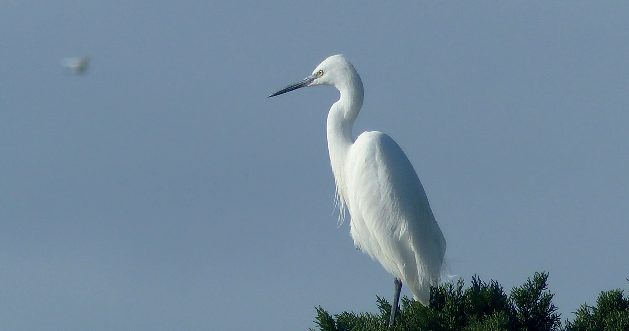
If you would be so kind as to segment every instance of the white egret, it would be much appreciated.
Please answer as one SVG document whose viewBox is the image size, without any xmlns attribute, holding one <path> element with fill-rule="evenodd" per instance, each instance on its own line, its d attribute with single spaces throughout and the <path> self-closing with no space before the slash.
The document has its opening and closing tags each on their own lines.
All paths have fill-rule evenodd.
<svg viewBox="0 0 629 331">
<path fill-rule="evenodd" d="M 364 93 L 362 81 L 352 64 L 343 55 L 333 55 L 319 64 L 310 76 L 269 96 L 273 97 L 303 87 L 322 85 L 334 86 L 340 93 L 340 99 L 331 106 L 327 119 L 327 137 L 330 160 L 336 186 L 336 192 L 341 214 L 348 208 L 350 216 L 350 233 L 356 247 L 380 262 L 385 269 L 395 277 L 395 291 L 389 324 L 393 325 L 397 309 L 400 291 L 404 282 L 411 290 L 415 299 L 427 306 L 430 298 L 430 286 L 436 286 L 439 282 L 446 246 L 446 242 L 432 212 L 423 187 L 413 167 L 403 151 L 394 140 L 384 133 L 376 131 L 364 132 L 354 140 L 352 133 L 352 126 L 363 104 Z"/>
<path fill-rule="evenodd" d="M 89 54 L 85 56 L 81 57 L 64 58 L 62 62 L 62 66 L 66 67 L 72 74 L 79 75 L 84 74 L 86 70 L 89 63 L 90 58 Z"/>
</svg>

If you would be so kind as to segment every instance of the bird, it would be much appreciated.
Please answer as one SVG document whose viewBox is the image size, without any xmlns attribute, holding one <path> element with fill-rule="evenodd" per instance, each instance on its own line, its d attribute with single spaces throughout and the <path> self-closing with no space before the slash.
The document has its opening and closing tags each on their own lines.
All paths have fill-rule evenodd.
<svg viewBox="0 0 629 331">
<path fill-rule="evenodd" d="M 311 75 L 268 96 L 270 98 L 301 88 L 322 85 L 334 86 L 340 93 L 340 98 L 331 106 L 327 118 L 327 140 L 330 161 L 336 188 L 336 199 L 342 219 L 346 207 L 350 217 L 350 233 L 356 248 L 366 253 L 381 264 L 394 278 L 394 295 L 389 322 L 389 326 L 394 325 L 402 284 L 406 284 L 412 292 L 414 299 L 424 305 L 429 304 L 431 286 L 437 286 L 440 280 L 446 248 L 446 241 L 430 207 L 425 191 L 413 166 L 399 145 L 387 134 L 377 131 L 364 132 L 354 139 L 352 133 L 352 127 L 363 105 L 364 91 L 362 80 L 353 65 L 342 54 L 329 56 L 315 68 Z"/>
<path fill-rule="evenodd" d="M 66 68 L 73 74 L 77 75 L 81 75 L 85 73 L 91 56 L 87 55 L 82 57 L 78 57 L 64 58 L 62 61 L 62 66 Z"/>
</svg>

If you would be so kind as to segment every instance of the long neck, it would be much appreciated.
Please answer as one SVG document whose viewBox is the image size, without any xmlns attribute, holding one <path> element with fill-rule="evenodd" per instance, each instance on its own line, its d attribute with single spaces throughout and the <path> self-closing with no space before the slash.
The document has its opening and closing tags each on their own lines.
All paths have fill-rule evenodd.
<svg viewBox="0 0 629 331">
<path fill-rule="evenodd" d="M 336 86 L 340 93 L 340 98 L 330 109 L 327 120 L 327 137 L 330 160 L 341 205 L 343 205 L 346 199 L 344 178 L 345 178 L 343 171 L 346 157 L 349 150 L 354 141 L 352 134 L 352 127 L 354 122 L 357 117 L 363 102 L 364 95 L 362 83 L 357 74 L 346 85 L 340 86 Z"/>
</svg>

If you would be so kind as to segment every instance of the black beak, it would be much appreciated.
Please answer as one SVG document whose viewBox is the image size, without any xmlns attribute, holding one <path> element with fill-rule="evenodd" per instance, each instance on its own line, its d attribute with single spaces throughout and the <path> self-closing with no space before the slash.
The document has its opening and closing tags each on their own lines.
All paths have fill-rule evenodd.
<svg viewBox="0 0 629 331">
<path fill-rule="evenodd" d="M 316 77 L 313 75 L 311 75 L 300 81 L 296 83 L 290 85 L 268 96 L 268 98 L 283 94 L 303 87 L 309 86 Z"/>
</svg>

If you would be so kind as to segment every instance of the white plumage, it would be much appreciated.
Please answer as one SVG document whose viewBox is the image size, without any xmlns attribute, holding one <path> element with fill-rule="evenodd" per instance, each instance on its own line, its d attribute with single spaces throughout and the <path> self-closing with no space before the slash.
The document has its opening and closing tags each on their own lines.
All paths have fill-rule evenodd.
<svg viewBox="0 0 629 331">
<path fill-rule="evenodd" d="M 347 185 L 346 194 L 343 198 L 347 204 L 351 217 L 350 232 L 356 246 L 381 263 L 384 268 L 404 283 L 412 290 L 415 299 L 426 305 L 430 297 L 429 287 L 438 283 L 446 245 L 442 232 L 436 222 L 421 184 L 412 166 L 399 146 L 387 135 L 380 132 L 365 132 L 358 137 L 350 149 L 343 170 Z"/>
<path fill-rule="evenodd" d="M 438 285 L 446 246 L 446 241 L 436 221 L 421 183 L 411 163 L 396 142 L 386 134 L 377 131 L 365 132 L 353 140 L 352 127 L 362 106 L 364 95 L 362 81 L 352 64 L 341 55 L 335 55 L 328 58 L 316 67 L 312 75 L 271 95 L 270 97 L 308 86 L 321 85 L 332 85 L 340 91 L 340 99 L 331 106 L 327 120 L 327 136 L 330 159 L 336 185 L 341 212 L 346 205 L 351 218 L 350 230 L 355 246 L 381 263 L 385 269 L 410 288 L 416 300 L 426 305 L 430 297 L 430 286 Z M 394 299 L 391 324 L 394 317 L 398 299 Z"/>
</svg>

